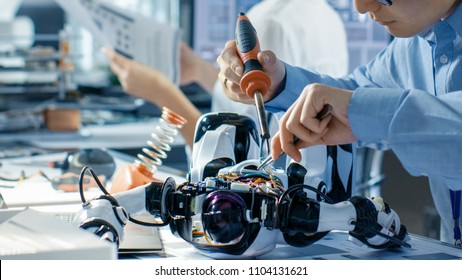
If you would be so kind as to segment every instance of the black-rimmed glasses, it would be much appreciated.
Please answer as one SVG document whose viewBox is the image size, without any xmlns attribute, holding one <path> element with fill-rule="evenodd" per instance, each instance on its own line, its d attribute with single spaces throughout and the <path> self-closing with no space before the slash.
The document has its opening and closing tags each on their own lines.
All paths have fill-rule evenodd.
<svg viewBox="0 0 462 280">
<path fill-rule="evenodd" d="M 377 0 L 375 1 L 383 5 L 390 6 L 392 5 L 392 1 L 390 0 Z"/>
</svg>

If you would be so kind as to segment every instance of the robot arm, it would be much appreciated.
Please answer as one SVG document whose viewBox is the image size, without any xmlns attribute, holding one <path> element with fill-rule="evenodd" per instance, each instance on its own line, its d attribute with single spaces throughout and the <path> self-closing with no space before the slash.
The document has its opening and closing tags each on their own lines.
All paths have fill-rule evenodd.
<svg viewBox="0 0 462 280">
<path fill-rule="evenodd" d="M 170 217 L 166 215 L 165 203 L 160 203 L 165 199 L 168 192 L 174 190 L 175 184 L 173 178 L 168 178 L 164 183 L 154 182 L 123 192 L 117 193 L 112 196 L 99 184 L 105 194 L 97 198 L 86 201 L 81 192 L 82 202 L 82 208 L 73 220 L 74 224 L 99 236 L 101 239 L 116 243 L 120 245 L 124 238 L 124 227 L 128 221 L 147 226 L 166 226 L 170 221 Z M 161 222 L 157 223 L 148 223 L 131 218 L 144 213 L 149 213 L 154 216 L 160 218 Z"/>
<path fill-rule="evenodd" d="M 372 198 L 372 199 L 356 196 L 351 198 L 346 201 L 333 204 L 322 202 L 318 202 L 305 196 L 303 192 L 298 192 L 282 205 L 281 222 L 279 227 L 288 243 L 294 245 L 299 244 L 301 241 L 296 239 L 295 244 L 293 238 L 302 238 L 299 233 L 303 233 L 308 239 L 309 235 L 336 230 L 348 231 L 352 239 L 373 248 L 378 249 L 392 247 L 411 247 L 405 242 L 409 239 L 406 228 L 400 222 L 399 216 L 380 198 Z"/>
</svg>

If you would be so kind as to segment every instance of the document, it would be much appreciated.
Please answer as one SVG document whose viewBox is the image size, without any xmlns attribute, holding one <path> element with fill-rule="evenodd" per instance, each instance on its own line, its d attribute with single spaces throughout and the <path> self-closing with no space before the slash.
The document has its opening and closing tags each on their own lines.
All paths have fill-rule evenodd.
<svg viewBox="0 0 462 280">
<path fill-rule="evenodd" d="M 91 33 L 96 41 L 102 46 L 110 48 L 128 57 L 153 68 L 161 72 L 173 82 L 178 84 L 179 76 L 179 46 L 181 33 L 179 29 L 170 25 L 161 23 L 153 19 L 144 16 L 118 7 L 106 1 L 98 0 L 55 0 L 65 11 L 76 19 L 85 28 Z"/>
</svg>

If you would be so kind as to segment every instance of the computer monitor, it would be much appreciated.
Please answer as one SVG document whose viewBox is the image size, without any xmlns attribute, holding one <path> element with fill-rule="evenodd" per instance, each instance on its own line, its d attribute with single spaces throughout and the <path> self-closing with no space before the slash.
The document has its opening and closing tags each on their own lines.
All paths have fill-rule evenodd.
<svg viewBox="0 0 462 280">
<path fill-rule="evenodd" d="M 205 59 L 214 62 L 221 51 L 226 42 L 234 37 L 234 32 L 236 20 L 238 13 L 242 11 L 246 11 L 262 0 L 195 0 L 193 6 L 193 24 L 191 40 L 194 50 Z M 388 45 L 391 39 L 390 35 L 386 31 L 383 27 L 369 19 L 368 15 L 360 15 L 354 8 L 353 1 L 347 0 L 328 0 L 328 2 L 339 14 L 344 22 L 348 39 L 350 66 L 350 71 L 358 66 L 366 63 L 378 53 L 382 49 Z"/>
<path fill-rule="evenodd" d="M 63 29 L 66 19 L 63 11 L 54 0 L 23 0 L 17 12 L 17 16 L 27 16 L 34 22 L 35 36 L 36 34 L 34 45 L 47 46 L 51 46 L 57 49 L 59 44 L 58 39 L 58 32 Z"/>
<path fill-rule="evenodd" d="M 261 1 L 262 0 L 195 0 L 193 10 L 193 29 L 192 44 L 195 51 L 203 58 L 212 62 L 214 62 L 221 51 L 226 42 L 234 37 L 235 24 L 239 13 L 248 11 L 252 6 Z"/>
</svg>

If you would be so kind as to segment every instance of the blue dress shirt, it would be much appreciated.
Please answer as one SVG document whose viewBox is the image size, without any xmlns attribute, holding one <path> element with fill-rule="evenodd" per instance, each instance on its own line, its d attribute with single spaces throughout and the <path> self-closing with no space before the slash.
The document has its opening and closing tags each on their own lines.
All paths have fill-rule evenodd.
<svg viewBox="0 0 462 280">
<path fill-rule="evenodd" d="M 353 91 L 348 114 L 353 133 L 363 143 L 380 143 L 392 149 L 407 170 L 413 175 L 425 175 L 429 177 L 432 194 L 437 209 L 442 219 L 442 241 L 454 242 L 453 232 L 454 223 L 462 223 L 457 214 L 460 210 L 460 205 L 451 205 L 450 191 L 462 191 L 462 4 L 457 9 L 447 18 L 438 22 L 422 34 L 409 38 L 396 38 L 367 65 L 358 68 L 347 77 L 338 79 L 286 65 L 286 74 L 285 87 L 281 93 L 266 104 L 267 109 L 274 112 L 285 111 L 298 97 L 306 85 L 316 82 Z"/>
</svg>

